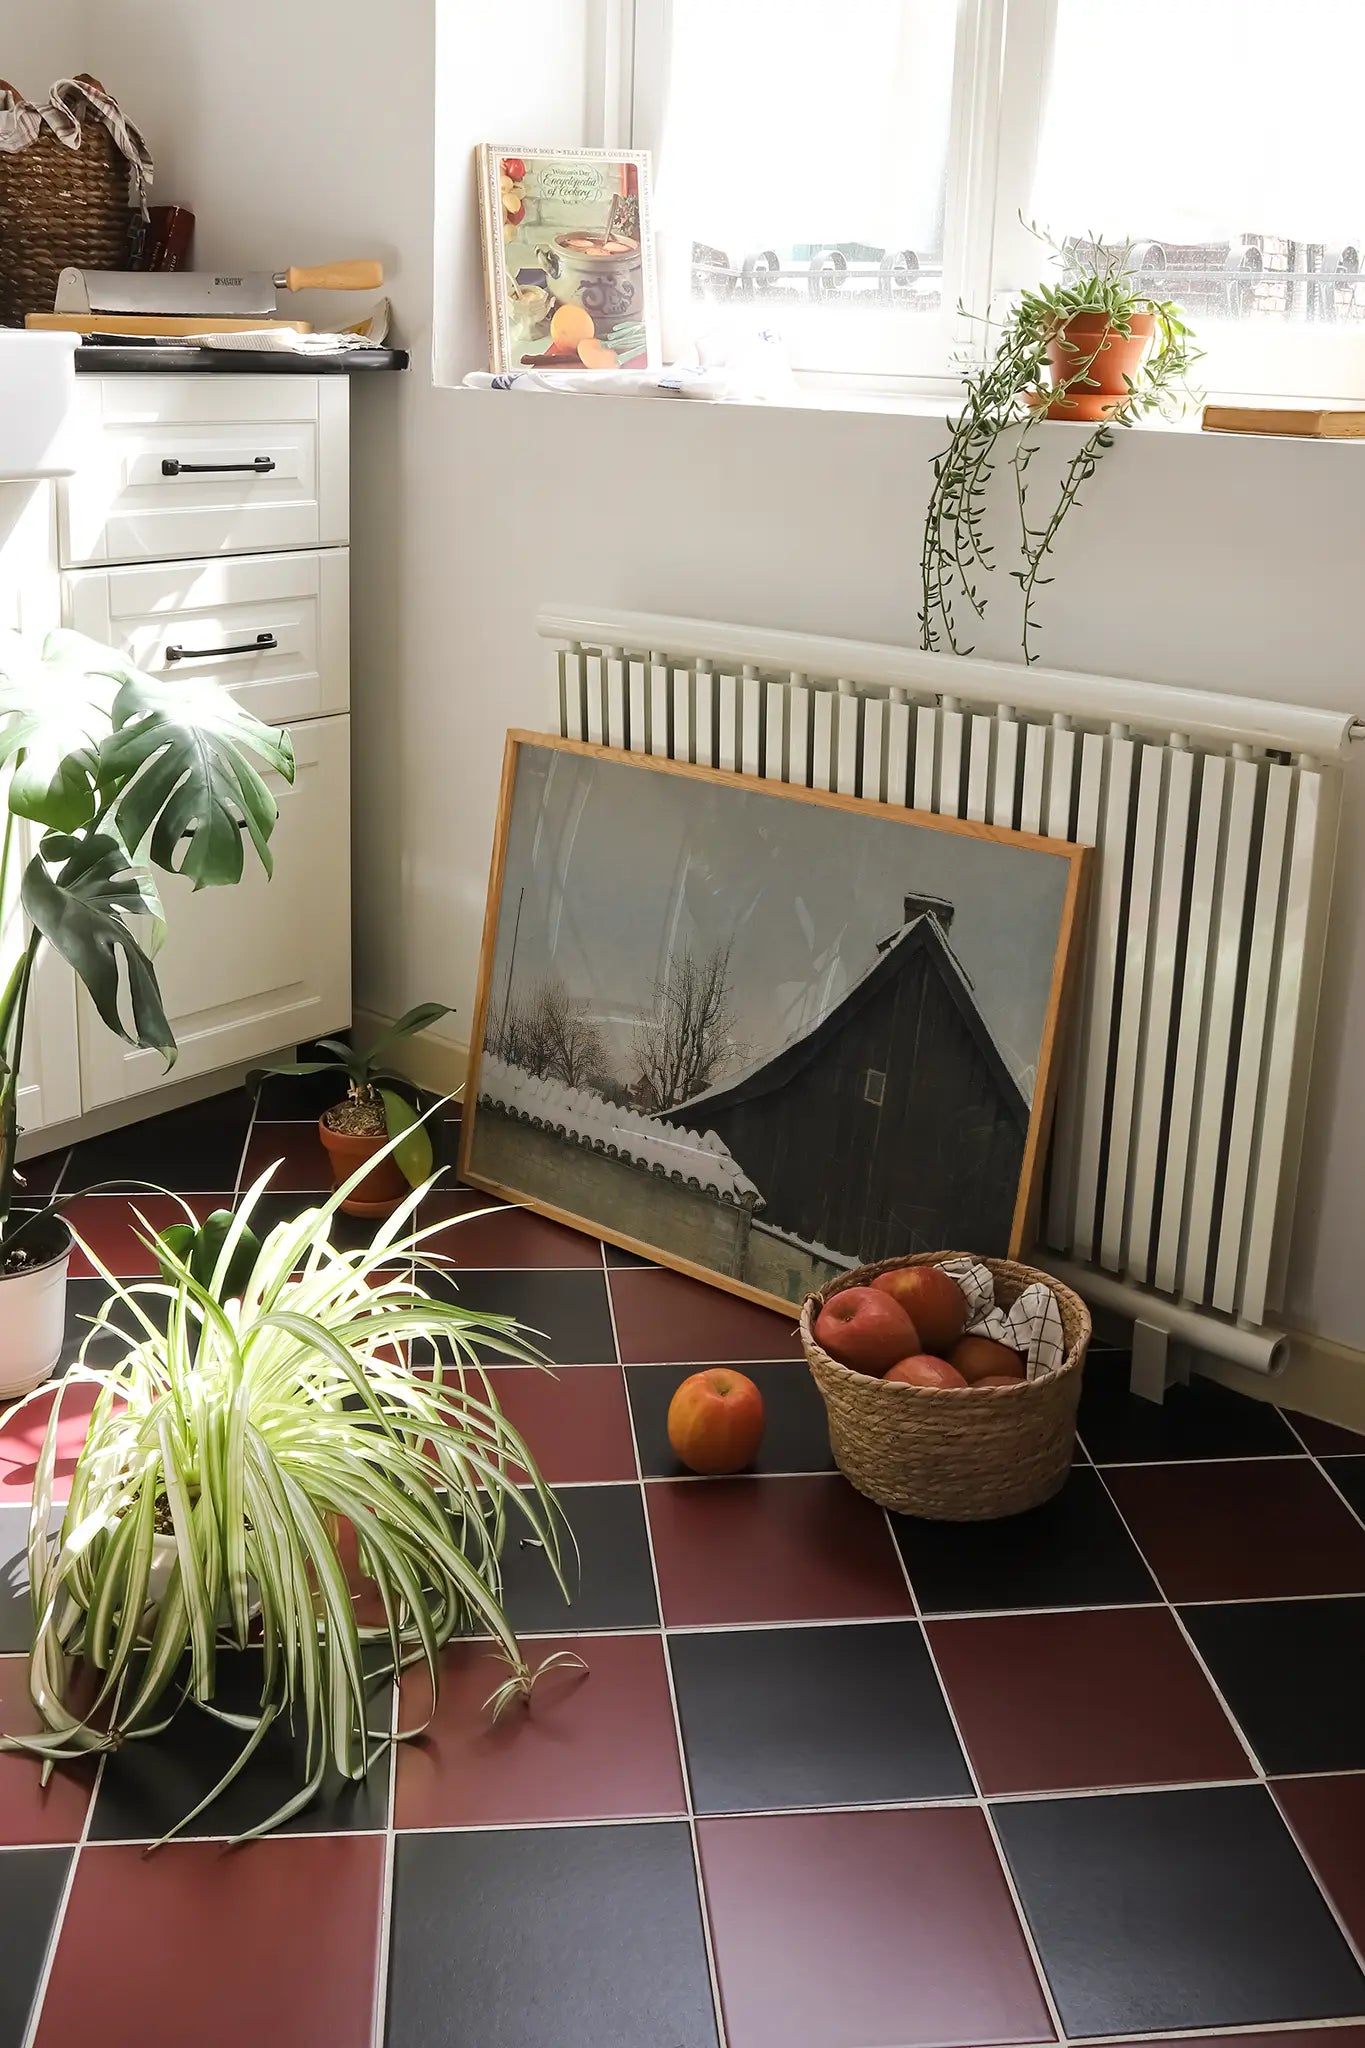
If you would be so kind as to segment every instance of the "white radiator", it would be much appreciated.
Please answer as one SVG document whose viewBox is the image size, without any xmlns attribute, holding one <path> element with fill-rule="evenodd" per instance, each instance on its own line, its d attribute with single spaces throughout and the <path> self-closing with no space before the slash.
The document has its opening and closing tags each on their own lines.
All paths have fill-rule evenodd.
<svg viewBox="0 0 1365 2048">
<path fill-rule="evenodd" d="M 1339 763 L 1365 729 L 1348 715 L 1187 690 L 697 620 L 552 609 L 540 613 L 539 632 L 558 644 L 559 729 L 569 737 L 1069 839 L 1097 847 L 1086 965 L 1060 1089 L 1041 1232 L 1050 1260 L 1078 1264 L 1093 1296 L 1152 1329 L 1269 1370 L 1282 1346 L 1272 1321 L 1282 1295 L 1335 845 Z"/>
</svg>

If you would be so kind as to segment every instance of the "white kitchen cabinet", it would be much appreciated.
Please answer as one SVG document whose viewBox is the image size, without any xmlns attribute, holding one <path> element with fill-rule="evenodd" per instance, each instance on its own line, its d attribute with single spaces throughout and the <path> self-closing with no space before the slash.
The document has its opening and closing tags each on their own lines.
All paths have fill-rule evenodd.
<svg viewBox="0 0 1365 2048">
<path fill-rule="evenodd" d="M 291 727 L 296 760 L 296 783 L 288 790 L 273 775 L 266 778 L 281 803 L 273 839 L 274 879 L 268 881 L 248 847 L 243 881 L 232 887 L 195 891 L 185 880 L 157 875 L 169 929 L 156 963 L 163 1003 L 180 1051 L 169 1076 L 158 1053 L 132 1046 L 106 1029 L 83 988 L 78 999 L 82 1098 L 86 1110 L 143 1094 L 170 1079 L 187 1079 L 250 1060 L 339 1026 L 350 1013 L 350 836 L 338 827 L 349 804 L 349 720 L 337 717 Z"/>
<path fill-rule="evenodd" d="M 119 649 L 146 672 L 216 683 L 266 722 L 289 726 L 298 770 L 293 788 L 278 784 L 280 815 L 271 843 L 275 878 L 268 881 L 249 846 L 240 884 L 203 890 L 157 872 L 169 929 L 156 963 L 163 1002 L 180 1050 L 174 1067 L 111 1034 L 65 964 L 48 950 L 34 985 L 20 1103 L 21 1129 L 30 1139 L 51 1124 L 79 1137 L 82 1117 L 99 1111 L 103 1129 L 120 1102 L 139 1115 L 160 1087 L 238 1068 L 350 1022 L 350 899 L 348 379 L 330 375 L 99 373 L 77 377 L 73 475 L 35 486 L 0 485 L 0 622 L 35 634 L 61 622 Z M 0 972 L 18 947 L 15 903 L 0 907 Z"/>
</svg>

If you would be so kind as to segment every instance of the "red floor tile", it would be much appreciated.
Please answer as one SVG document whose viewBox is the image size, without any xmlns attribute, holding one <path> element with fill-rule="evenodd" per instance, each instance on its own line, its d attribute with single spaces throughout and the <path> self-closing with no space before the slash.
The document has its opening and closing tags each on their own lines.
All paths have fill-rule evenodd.
<svg viewBox="0 0 1365 2048">
<path fill-rule="evenodd" d="M 865 2048 L 872 2043 L 911 2048 L 1051 2041 L 1053 2030 L 983 1815 L 969 1808 L 703 1819 L 697 1829 L 729 2048 Z"/>
<path fill-rule="evenodd" d="M 645 1490 L 666 1625 L 898 1616 L 912 1612 L 912 1604 L 883 1513 L 836 1476 L 650 1482 Z"/>
<path fill-rule="evenodd" d="M 244 1189 L 252 1185 L 267 1167 L 280 1162 L 269 1183 L 270 1192 L 329 1193 L 333 1184 L 327 1157 L 315 1121 L 301 1122 L 257 1123 L 252 1130 L 243 1162 L 241 1184 Z"/>
<path fill-rule="evenodd" d="M 0 1752 L 0 1847 L 74 1843 L 80 1839 L 97 1769 L 94 1758 L 58 1766 L 45 1788 L 40 1784 L 41 1762 L 17 1752 Z M 27 1658 L 0 1656 L 0 1728 L 9 1736 L 40 1732 L 44 1726 L 29 1697 Z"/>
<path fill-rule="evenodd" d="M 0 1423 L 0 1504 L 30 1499 L 38 1461 L 56 1393 L 50 1389 L 39 1399 L 6 1415 Z M 63 1394 L 53 1489 L 54 1502 L 63 1503 L 69 1498 L 71 1476 L 88 1427 L 99 1390 L 89 1382 L 76 1381 Z"/>
<path fill-rule="evenodd" d="M 100 2042 L 100 2048 L 166 2048 L 193 2041 L 197 2048 L 238 2048 L 251 2039 L 288 2044 L 288 2048 L 372 2048 L 384 1860 L 382 1836 L 276 1837 L 233 1850 L 217 1842 L 174 1843 L 148 1856 L 138 1847 L 92 1846 L 80 1856 L 42 2010 L 35 2048 L 73 2048 L 78 2041 Z"/>
<path fill-rule="evenodd" d="M 623 1377 L 618 1366 L 582 1366 L 552 1377 L 545 1372 L 516 1367 L 489 1370 L 488 1378 L 506 1419 L 520 1432 L 545 1477 L 552 1485 L 633 1480 L 638 1476 Z"/>
<path fill-rule="evenodd" d="M 1308 1859 L 1358 1947 L 1365 1944 L 1365 1775 L 1346 1775 L 1273 1780 L 1273 1793 Z M 1336 2035 L 1333 2048 L 1341 2048 Z"/>
<path fill-rule="evenodd" d="M 117 1279 L 156 1278 L 158 1270 L 156 1258 L 140 1239 L 146 1234 L 135 1211 L 155 1230 L 186 1220 L 184 1201 L 201 1221 L 216 1209 L 232 1207 L 232 1193 L 193 1195 L 180 1199 L 154 1194 L 77 1197 L 64 1208 L 65 1219 Z M 72 1277 L 93 1275 L 97 1270 L 79 1247 L 73 1250 L 69 1270 Z"/>
<path fill-rule="evenodd" d="M 399 1829 L 680 1815 L 685 1809 L 680 1763 L 661 1640 L 655 1634 L 526 1641 L 524 1653 L 534 1663 L 561 1649 L 583 1656 L 588 1673 L 560 1670 L 548 1673 L 527 1704 L 509 1708 L 494 1726 L 485 1703 L 507 1674 L 505 1662 L 484 1643 L 455 1645 L 446 1652 L 435 1718 L 425 1738 L 399 1746 L 395 1822 Z M 400 1726 L 416 1725 L 430 1707 L 429 1682 L 424 1670 L 414 1668 L 403 1679 Z"/>
<path fill-rule="evenodd" d="M 1171 1600 L 1195 1602 L 1365 1591 L 1365 1530 L 1325 1479 L 1307 1460 L 1286 1459 L 1107 1470 L 1105 1478 L 1138 1544 Z"/>
<path fill-rule="evenodd" d="M 1174 1619 L 1166 1609 L 1144 1608 L 948 1620 L 927 1624 L 932 1649 L 983 1790 L 987 1794 L 1093 1788 L 1253 1777 L 1254 1769 Z M 1085 1702 L 1081 1712 L 1058 1711 L 1060 1701 Z"/>
<path fill-rule="evenodd" d="M 621 1357 L 624 1363 L 734 1362 L 801 1357 L 796 1311 L 781 1315 L 670 1270 L 660 1269 L 612 1269 L 610 1283 Z"/>
<path fill-rule="evenodd" d="M 494 1197 L 470 1191 L 434 1192 L 423 1205 L 420 1220 L 423 1227 L 442 1221 L 450 1225 L 425 1241 L 423 1249 L 442 1255 L 464 1269 L 530 1268 L 602 1268 L 601 1241 L 527 1209 L 501 1203 Z"/>
<path fill-rule="evenodd" d="M 1164 2034 L 1160 2036 L 1160 2048 L 1225 2048 L 1274 2048 L 1365 2048 L 1365 2025 L 1331 2026 L 1330 2031 L 1321 2027 L 1298 2030 L 1185 2036 Z M 1137 2041 L 1107 2040 L 1104 2048 L 1152 2048 L 1151 2036 Z"/>
</svg>

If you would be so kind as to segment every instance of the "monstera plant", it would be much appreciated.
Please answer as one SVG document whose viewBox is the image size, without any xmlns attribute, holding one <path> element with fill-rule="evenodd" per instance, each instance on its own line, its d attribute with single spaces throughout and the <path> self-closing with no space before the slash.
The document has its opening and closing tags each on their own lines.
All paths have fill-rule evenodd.
<svg viewBox="0 0 1365 2048">
<path fill-rule="evenodd" d="M 250 849 L 269 874 L 276 805 L 262 770 L 293 780 L 293 754 L 287 735 L 261 724 L 214 683 L 154 678 L 131 667 L 115 651 L 67 630 L 36 641 L 11 633 L 0 635 L 0 1081 L 0 1394 L 20 1391 L 47 1376 L 60 1351 L 69 1234 L 56 1208 L 16 1204 L 19 1073 L 35 971 L 45 945 L 61 955 L 84 984 L 104 1025 L 134 1045 L 159 1050 L 169 1067 L 177 1050 L 158 987 L 154 958 L 164 927 L 153 869 L 188 878 L 196 889 L 238 882 Z"/>
</svg>

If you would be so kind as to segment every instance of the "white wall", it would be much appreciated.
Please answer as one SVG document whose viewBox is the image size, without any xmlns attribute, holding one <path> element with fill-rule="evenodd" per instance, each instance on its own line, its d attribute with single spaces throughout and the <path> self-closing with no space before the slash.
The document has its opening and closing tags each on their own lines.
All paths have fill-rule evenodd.
<svg viewBox="0 0 1365 2048">
<path fill-rule="evenodd" d="M 85 33 L 88 0 L 6 0 L 2 20 L 3 75 L 30 100 L 42 100 L 55 80 L 92 68 Z"/>
<path fill-rule="evenodd" d="M 503 730 L 550 721 L 549 665 L 531 626 L 538 603 L 564 598 L 901 641 L 915 636 L 915 570 L 929 462 L 942 422 L 906 416 L 711 408 L 679 402 L 546 398 L 437 389 L 429 372 L 432 291 L 443 311 L 443 360 L 476 366 L 485 348 L 469 151 L 477 139 L 581 140 L 580 0 L 534 0 L 510 37 L 504 12 L 454 0 L 421 0 L 395 0 L 379 15 L 358 0 L 101 0 L 95 65 L 153 135 L 160 195 L 197 208 L 202 260 L 272 263 L 375 251 L 385 257 L 401 333 L 415 351 L 408 377 L 356 384 L 355 536 L 357 1001 L 389 1013 L 434 994 L 470 1013 Z M 1047 607 L 1046 658 L 1058 665 L 1365 710 L 1358 558 L 1365 525 L 1365 448 L 1156 435 L 1126 439 L 1103 469 L 1062 545 Z M 1289 1304 L 1296 1323 L 1365 1347 L 1365 1293 L 1357 1279 L 1365 1211 L 1365 1105 L 1357 1049 L 1365 1044 L 1365 809 L 1357 770 L 1348 797 Z M 1012 610 L 1004 591 L 981 651 L 1014 653 Z"/>
</svg>

